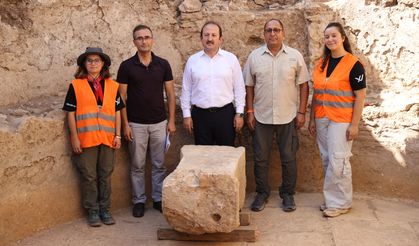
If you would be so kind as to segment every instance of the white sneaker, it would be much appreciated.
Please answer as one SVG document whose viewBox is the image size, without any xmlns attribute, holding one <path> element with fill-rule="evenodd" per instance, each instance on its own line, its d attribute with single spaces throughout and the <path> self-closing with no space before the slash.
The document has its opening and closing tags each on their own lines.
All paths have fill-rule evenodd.
<svg viewBox="0 0 419 246">
<path fill-rule="evenodd" d="M 336 217 L 349 212 L 350 208 L 348 209 L 332 208 L 328 208 L 323 211 L 323 215 L 326 217 Z"/>
</svg>

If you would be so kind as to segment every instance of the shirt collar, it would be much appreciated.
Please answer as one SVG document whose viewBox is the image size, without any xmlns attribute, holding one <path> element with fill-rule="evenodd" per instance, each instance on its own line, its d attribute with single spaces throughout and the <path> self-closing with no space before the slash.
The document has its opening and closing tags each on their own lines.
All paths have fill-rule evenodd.
<svg viewBox="0 0 419 246">
<path fill-rule="evenodd" d="M 133 57 L 134 59 L 135 64 L 144 66 L 140 61 L 138 55 L 138 50 Z M 149 65 L 150 66 L 155 60 L 155 55 L 152 51 L 151 53 L 151 57 L 152 55 L 151 61 Z"/>
<path fill-rule="evenodd" d="M 219 55 L 224 56 L 226 53 L 226 51 L 220 48 L 219 49 L 215 56 L 214 57 L 218 56 Z M 199 56 L 209 56 L 203 51 L 205 50 L 201 50 L 199 53 Z"/>
<path fill-rule="evenodd" d="M 273 56 L 273 55 L 269 49 L 268 48 L 266 44 L 265 44 L 262 49 L 261 51 L 261 55 L 265 54 L 266 53 L 267 53 Z M 286 46 L 283 42 L 281 50 L 278 53 L 278 54 L 283 53 L 289 53 L 289 48 L 290 47 Z"/>
</svg>

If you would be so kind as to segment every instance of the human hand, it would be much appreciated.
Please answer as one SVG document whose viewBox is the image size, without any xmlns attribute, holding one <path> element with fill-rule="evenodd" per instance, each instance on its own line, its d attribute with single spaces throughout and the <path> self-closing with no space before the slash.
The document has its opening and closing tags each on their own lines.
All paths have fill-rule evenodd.
<svg viewBox="0 0 419 246">
<path fill-rule="evenodd" d="M 77 135 L 71 135 L 70 138 L 73 152 L 77 154 L 81 154 L 83 152 L 81 146 L 80 141 Z"/>
<path fill-rule="evenodd" d="M 310 120 L 309 123 L 308 129 L 311 135 L 312 136 L 316 136 L 316 127 L 315 120 Z"/>
<path fill-rule="evenodd" d="M 125 125 L 127 126 L 123 127 L 124 135 L 125 139 L 128 141 L 133 141 L 133 136 L 131 127 L 129 125 Z"/>
<path fill-rule="evenodd" d="M 357 125 L 353 125 L 351 123 L 346 131 L 346 137 L 348 141 L 354 140 L 358 135 L 359 131 L 359 129 Z"/>
<path fill-rule="evenodd" d="M 175 133 L 176 129 L 176 127 L 174 121 L 169 121 L 167 125 L 167 132 L 171 135 L 173 135 Z"/>
<path fill-rule="evenodd" d="M 254 131 L 255 127 L 256 120 L 255 119 L 253 112 L 249 113 L 247 115 L 247 124 L 250 130 L 253 131 Z"/>
<path fill-rule="evenodd" d="M 235 130 L 238 134 L 240 132 L 244 124 L 244 122 L 243 117 L 238 114 L 236 114 L 234 120 L 233 124 L 235 128 Z"/>
<path fill-rule="evenodd" d="M 304 126 L 305 122 L 305 114 L 297 113 L 296 122 L 296 129 L 299 129 Z"/>
<path fill-rule="evenodd" d="M 187 117 L 183 119 L 183 124 L 186 130 L 190 133 L 192 133 L 193 129 L 193 122 L 191 117 Z"/>
<path fill-rule="evenodd" d="M 121 146 L 121 137 L 117 135 L 115 135 L 113 142 L 113 148 L 115 149 L 119 149 Z"/>
</svg>

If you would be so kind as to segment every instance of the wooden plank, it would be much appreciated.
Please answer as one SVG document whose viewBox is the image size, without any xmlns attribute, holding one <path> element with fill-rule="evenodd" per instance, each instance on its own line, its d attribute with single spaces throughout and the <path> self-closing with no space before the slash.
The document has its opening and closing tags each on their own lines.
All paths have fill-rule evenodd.
<svg viewBox="0 0 419 246">
<path fill-rule="evenodd" d="M 240 226 L 246 226 L 250 225 L 250 213 L 240 213 Z"/>
<path fill-rule="evenodd" d="M 259 233 L 254 229 L 244 229 L 240 228 L 229 233 L 209 233 L 200 235 L 196 235 L 179 232 L 172 229 L 164 228 L 159 228 L 157 234 L 159 240 L 165 240 L 188 241 L 201 241 L 224 242 L 255 242 Z"/>
</svg>

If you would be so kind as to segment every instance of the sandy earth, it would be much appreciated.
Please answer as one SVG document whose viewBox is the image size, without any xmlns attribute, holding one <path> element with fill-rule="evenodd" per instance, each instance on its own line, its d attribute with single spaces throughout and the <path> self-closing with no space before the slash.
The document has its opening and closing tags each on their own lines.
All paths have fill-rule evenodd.
<svg viewBox="0 0 419 246">
<path fill-rule="evenodd" d="M 255 228 L 260 232 L 257 242 L 253 243 L 247 242 L 220 243 L 170 241 L 157 241 L 157 228 L 168 228 L 165 218 L 153 208 L 147 208 L 144 218 L 136 218 L 132 217 L 130 208 L 119 210 L 113 213 L 117 223 L 112 226 L 102 226 L 98 228 L 92 228 L 87 225 L 84 219 L 79 219 L 50 229 L 11 245 L 16 246 L 36 245 L 41 246 L 54 246 L 58 245 L 77 246 L 87 245 L 91 246 L 116 245 L 317 245 L 321 246 L 334 245 L 366 245 L 370 246 L 377 245 L 410 246 L 419 245 L 419 203 L 415 202 L 373 197 L 359 194 L 355 194 L 353 208 L 350 213 L 332 219 L 323 217 L 318 208 L 323 196 L 319 193 L 300 193 L 296 195 L 297 210 L 292 213 L 285 213 L 280 208 L 280 202 L 278 194 L 274 192 L 271 196 L 266 208 L 261 212 L 256 213 L 249 210 L 249 206 L 253 198 L 253 194 L 248 196 L 244 211 L 251 213 L 251 228 Z"/>
</svg>

